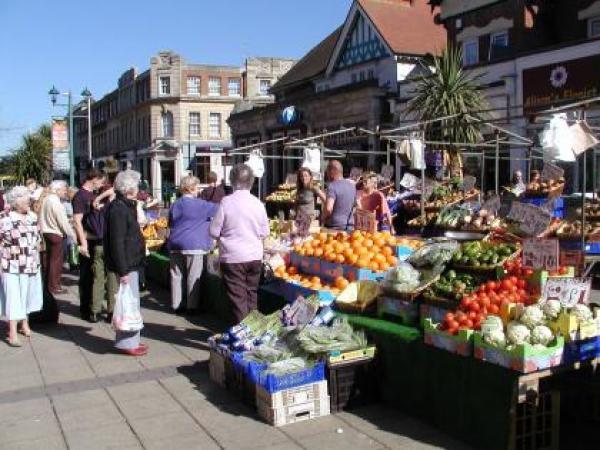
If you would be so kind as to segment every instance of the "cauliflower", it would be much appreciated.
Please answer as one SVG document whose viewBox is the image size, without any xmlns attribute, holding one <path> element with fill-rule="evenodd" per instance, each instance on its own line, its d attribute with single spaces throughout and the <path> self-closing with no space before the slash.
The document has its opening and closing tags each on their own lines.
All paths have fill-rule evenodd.
<svg viewBox="0 0 600 450">
<path fill-rule="evenodd" d="M 555 300 L 551 299 L 546 302 L 543 306 L 543 311 L 546 317 L 550 320 L 555 320 L 559 315 L 562 309 L 562 306 L 559 300 Z"/>
<path fill-rule="evenodd" d="M 534 328 L 532 332 L 531 339 L 532 344 L 539 344 L 543 346 L 547 346 L 551 343 L 554 338 L 554 336 L 550 328 L 544 325 L 539 325 Z"/>
<path fill-rule="evenodd" d="M 532 305 L 525 307 L 523 312 L 519 320 L 523 324 L 532 330 L 535 326 L 543 324 L 544 319 L 544 314 L 542 310 L 539 305 Z"/>
<path fill-rule="evenodd" d="M 483 334 L 483 341 L 495 347 L 502 348 L 506 347 L 506 337 L 502 328 L 498 329 L 493 329 Z"/>
<path fill-rule="evenodd" d="M 577 304 L 571 309 L 571 313 L 576 316 L 579 322 L 588 322 L 592 320 L 593 319 L 593 315 L 589 307 L 583 304 Z"/>
<path fill-rule="evenodd" d="M 530 331 L 526 326 L 521 323 L 513 321 L 508 324 L 507 329 L 507 336 L 508 340 L 511 344 L 518 345 L 523 344 L 529 342 L 530 336 L 531 335 Z"/>
<path fill-rule="evenodd" d="M 485 325 L 491 329 L 498 329 L 502 330 L 503 328 L 503 324 L 502 320 L 499 316 L 493 315 L 488 315 L 484 322 Z"/>
</svg>

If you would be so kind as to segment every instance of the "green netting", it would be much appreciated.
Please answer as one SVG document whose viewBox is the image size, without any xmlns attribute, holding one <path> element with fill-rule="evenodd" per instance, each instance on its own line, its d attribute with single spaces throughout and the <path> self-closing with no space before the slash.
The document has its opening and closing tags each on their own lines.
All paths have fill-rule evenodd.
<svg viewBox="0 0 600 450">
<path fill-rule="evenodd" d="M 350 324 L 358 328 L 360 328 L 372 333 L 384 336 L 388 336 L 396 338 L 407 343 L 422 338 L 422 334 L 419 329 L 384 320 L 353 314 L 336 313 L 339 315 L 347 317 Z"/>
</svg>

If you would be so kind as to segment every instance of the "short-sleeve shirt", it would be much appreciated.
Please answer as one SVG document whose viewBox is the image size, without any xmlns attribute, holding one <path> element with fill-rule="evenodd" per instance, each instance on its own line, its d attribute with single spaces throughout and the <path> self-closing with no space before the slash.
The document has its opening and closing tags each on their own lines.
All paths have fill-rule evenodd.
<svg viewBox="0 0 600 450">
<path fill-rule="evenodd" d="M 386 198 L 382 192 L 378 191 L 374 191 L 373 193 L 367 194 L 363 193 L 360 199 L 360 203 L 363 209 L 370 211 L 375 213 L 378 221 L 381 221 L 384 215 L 385 214 L 389 213 L 389 207 Z"/>
<path fill-rule="evenodd" d="M 88 238 L 93 239 L 102 239 L 102 231 L 100 226 L 94 225 L 101 220 L 100 217 L 89 217 L 92 215 L 99 215 L 99 212 L 93 210 L 93 203 L 96 197 L 96 195 L 92 192 L 82 188 L 76 193 L 72 201 L 73 210 L 73 214 L 83 214 L 82 224 L 85 231 L 89 234 Z M 91 229 L 93 228 L 99 228 L 97 229 Z"/>
<path fill-rule="evenodd" d="M 353 211 L 356 197 L 356 187 L 350 180 L 342 179 L 329 183 L 326 195 L 327 199 L 334 199 L 333 211 L 325 223 L 326 227 L 334 229 L 343 230 L 350 228 L 354 223 Z"/>
<path fill-rule="evenodd" d="M 313 189 L 302 189 L 296 192 L 296 213 L 302 213 L 311 216 L 315 216 L 315 193 Z"/>
</svg>

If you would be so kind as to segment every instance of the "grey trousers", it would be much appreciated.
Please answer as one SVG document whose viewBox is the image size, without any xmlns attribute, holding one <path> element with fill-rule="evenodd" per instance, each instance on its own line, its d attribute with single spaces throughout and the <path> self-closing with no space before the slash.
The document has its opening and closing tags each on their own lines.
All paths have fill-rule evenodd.
<svg viewBox="0 0 600 450">
<path fill-rule="evenodd" d="M 205 255 L 201 254 L 189 255 L 174 252 L 170 254 L 171 297 L 172 307 L 175 310 L 183 307 L 189 310 L 198 308 L 200 299 L 200 287 Z"/>
<path fill-rule="evenodd" d="M 137 348 L 140 344 L 140 331 L 120 331 L 116 330 L 115 347 L 123 350 L 129 350 Z M 138 271 L 134 272 L 129 272 L 129 281 L 133 295 L 140 299 L 139 290 L 139 284 Z"/>
</svg>

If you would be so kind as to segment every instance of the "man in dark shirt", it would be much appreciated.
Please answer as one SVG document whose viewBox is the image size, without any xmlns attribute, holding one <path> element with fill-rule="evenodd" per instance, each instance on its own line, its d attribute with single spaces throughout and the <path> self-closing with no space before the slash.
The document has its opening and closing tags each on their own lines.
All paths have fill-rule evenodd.
<svg viewBox="0 0 600 450">
<path fill-rule="evenodd" d="M 80 313 L 83 319 L 96 323 L 101 310 L 105 287 L 104 262 L 102 256 L 102 219 L 101 212 L 94 209 L 93 204 L 96 197 L 95 192 L 103 186 L 104 174 L 97 169 L 92 169 L 87 172 L 85 181 L 73 199 L 73 214 L 74 226 L 79 246 L 80 258 L 80 276 L 79 281 L 80 303 Z"/>
</svg>

